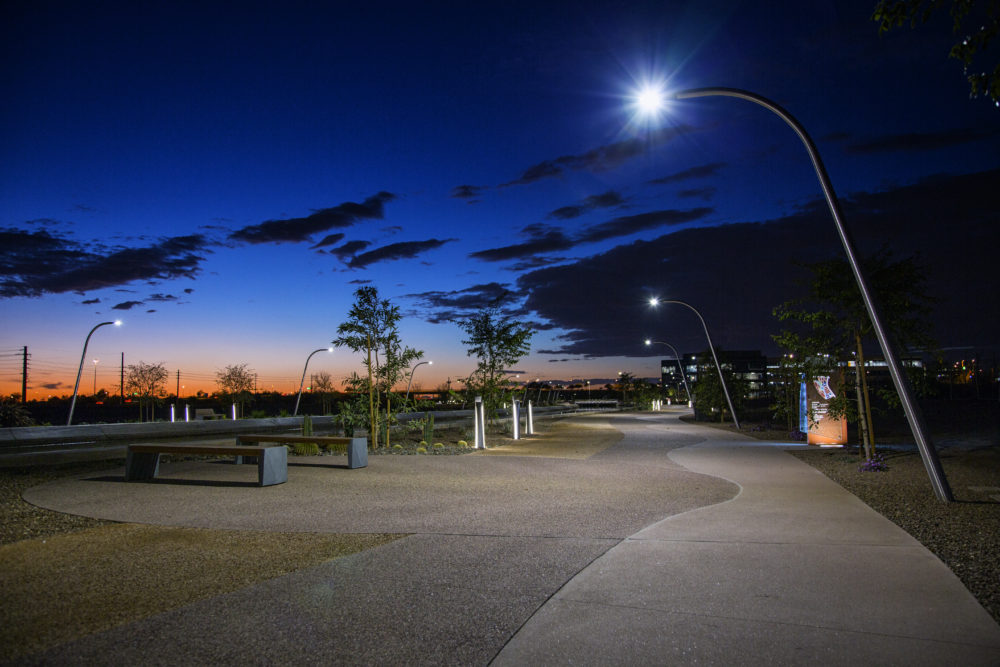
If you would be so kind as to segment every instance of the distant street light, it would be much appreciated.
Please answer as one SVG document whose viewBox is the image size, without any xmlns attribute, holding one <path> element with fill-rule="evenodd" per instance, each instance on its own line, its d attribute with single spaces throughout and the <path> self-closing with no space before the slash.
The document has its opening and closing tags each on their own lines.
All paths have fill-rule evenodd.
<svg viewBox="0 0 1000 667">
<path fill-rule="evenodd" d="M 93 395 L 97 396 L 96 395 L 96 389 L 97 369 L 97 365 L 99 361 L 98 359 L 94 359 L 93 361 L 94 365 L 94 380 Z"/>
<path fill-rule="evenodd" d="M 813 141 L 804 128 L 790 113 L 774 102 L 762 96 L 743 90 L 731 88 L 702 88 L 679 91 L 673 94 L 672 99 L 682 99 L 712 96 L 734 97 L 754 103 L 776 114 L 796 133 L 804 145 L 812 162 L 849 263 L 895 386 L 933 488 L 939 500 L 950 501 L 954 499 L 936 451 L 928 435 L 922 411 L 914 396 L 895 349 L 889 338 L 881 320 L 880 311 L 864 275 L 851 237 L 843 222 L 840 206 L 825 168 Z M 659 88 L 648 86 L 636 96 L 637 105 L 643 113 L 654 114 L 662 108 L 664 95 Z"/>
<path fill-rule="evenodd" d="M 332 346 L 327 348 L 322 348 L 315 350 L 308 355 L 304 367 L 298 395 L 293 413 L 293 417 L 297 415 L 298 410 L 304 385 L 304 381 L 306 374 L 309 362 L 313 355 L 320 352 L 327 351 L 332 353 L 334 349 Z"/>
<path fill-rule="evenodd" d="M 664 345 L 670 348 L 676 358 L 688 399 L 689 404 L 692 402 L 692 398 L 686 379 L 686 374 L 683 366 L 683 362 L 675 348 L 668 343 L 661 341 L 654 341 L 646 338 L 645 343 L 648 347 L 653 344 L 659 344 Z"/>
<path fill-rule="evenodd" d="M 418 367 L 425 364 L 432 365 L 434 361 L 425 361 L 417 363 L 412 369 L 410 373 L 406 395 L 404 402 L 407 400 L 410 392 L 410 388 L 412 384 L 413 375 Z"/>
<path fill-rule="evenodd" d="M 705 333 L 709 348 L 712 354 L 723 391 L 735 425 L 738 431 L 740 427 L 734 407 L 724 379 L 723 375 L 708 328 L 701 314 L 692 306 L 684 302 L 673 300 L 660 300 L 654 297 L 649 300 L 650 305 L 655 307 L 660 304 L 674 304 L 681 305 L 689 309 L 696 314 L 702 325 Z"/>
<path fill-rule="evenodd" d="M 86 337 L 82 353 L 70 406 L 67 422 L 67 426 L 71 425 L 77 396 L 87 349 L 91 337 L 96 330 L 103 326 L 110 325 L 121 326 L 121 320 L 102 322 L 92 328 Z M 96 373 L 96 365 L 95 367 L 95 375 Z"/>
</svg>

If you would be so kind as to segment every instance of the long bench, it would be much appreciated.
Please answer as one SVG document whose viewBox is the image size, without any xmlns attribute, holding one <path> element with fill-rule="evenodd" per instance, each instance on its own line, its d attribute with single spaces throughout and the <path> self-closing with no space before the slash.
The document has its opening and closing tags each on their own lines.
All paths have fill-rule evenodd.
<svg viewBox="0 0 1000 667">
<path fill-rule="evenodd" d="M 146 444 L 130 444 L 127 449 L 125 478 L 128 482 L 154 479 L 159 471 L 160 454 L 172 454 L 218 456 L 255 457 L 258 467 L 258 482 L 260 486 L 276 485 L 287 481 L 287 449 L 282 446 L 246 446 L 238 444 L 235 446 L 221 445 L 171 444 L 144 443 Z"/>
<path fill-rule="evenodd" d="M 236 436 L 236 442 L 237 446 L 245 445 L 251 443 L 268 443 L 285 444 L 306 443 L 346 445 L 348 461 L 348 468 L 362 468 L 367 466 L 368 460 L 368 453 L 367 438 L 362 438 L 327 436 L 313 436 L 274 434 L 241 434 Z"/>
</svg>

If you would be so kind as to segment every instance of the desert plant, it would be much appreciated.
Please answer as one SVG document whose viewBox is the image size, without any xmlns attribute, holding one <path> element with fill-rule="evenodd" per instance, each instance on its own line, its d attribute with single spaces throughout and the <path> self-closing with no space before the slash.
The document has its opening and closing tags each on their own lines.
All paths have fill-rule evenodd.
<svg viewBox="0 0 1000 667">
<path fill-rule="evenodd" d="M 312 421 L 310 416 L 307 415 L 303 417 L 302 432 L 302 436 L 309 436 L 313 435 L 313 426 Z"/>
<path fill-rule="evenodd" d="M 425 454 L 427 451 L 426 447 L 422 446 L 418 446 L 415 451 L 419 454 Z"/>
<path fill-rule="evenodd" d="M 298 456 L 314 456 L 319 454 L 319 446 L 315 443 L 296 443 L 294 446 L 294 453 Z"/>
</svg>

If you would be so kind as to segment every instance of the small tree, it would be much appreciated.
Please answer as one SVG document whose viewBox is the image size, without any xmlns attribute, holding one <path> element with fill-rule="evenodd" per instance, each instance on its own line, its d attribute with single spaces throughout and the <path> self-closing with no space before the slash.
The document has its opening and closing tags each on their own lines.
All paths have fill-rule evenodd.
<svg viewBox="0 0 1000 667">
<path fill-rule="evenodd" d="M 337 329 L 338 337 L 332 341 L 334 345 L 347 347 L 354 352 L 363 352 L 364 377 L 354 373 L 348 380 L 349 387 L 356 392 L 368 394 L 368 429 L 372 448 L 378 448 L 381 433 L 385 438 L 385 445 L 389 447 L 389 428 L 394 419 L 394 403 L 398 402 L 391 392 L 393 386 L 401 380 L 410 364 L 423 356 L 423 352 L 404 346 L 399 336 L 398 325 L 401 318 L 398 307 L 391 304 L 388 299 L 380 299 L 377 288 L 371 286 L 364 286 L 355 291 L 355 302 L 348 314 L 348 320 L 340 324 Z"/>
<path fill-rule="evenodd" d="M 148 409 L 149 418 L 151 422 L 154 418 L 154 401 L 164 392 L 168 373 L 163 363 L 149 364 L 141 362 L 127 367 L 125 380 L 127 393 L 136 395 L 139 400 L 140 422 L 144 419 L 145 409 Z"/>
<path fill-rule="evenodd" d="M 468 346 L 466 355 L 478 358 L 477 368 L 467 379 L 467 387 L 482 396 L 485 411 L 491 425 L 495 422 L 496 411 L 503 401 L 506 393 L 513 385 L 505 371 L 530 352 L 530 340 L 534 332 L 527 326 L 513 320 L 500 310 L 499 300 L 460 323 L 468 338 L 462 343 Z"/>
<path fill-rule="evenodd" d="M 247 368 L 247 363 L 227 366 L 216 374 L 216 382 L 222 395 L 237 405 L 238 415 L 242 417 L 245 404 L 249 402 L 255 385 L 253 372 Z"/>
</svg>

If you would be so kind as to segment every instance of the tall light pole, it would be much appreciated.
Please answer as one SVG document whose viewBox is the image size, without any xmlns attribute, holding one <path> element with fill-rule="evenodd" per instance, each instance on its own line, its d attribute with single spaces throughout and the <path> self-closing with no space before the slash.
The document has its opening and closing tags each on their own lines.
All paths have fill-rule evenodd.
<svg viewBox="0 0 1000 667">
<path fill-rule="evenodd" d="M 413 375 L 418 367 L 425 364 L 432 365 L 434 361 L 424 361 L 418 363 L 412 368 L 410 372 L 406 394 L 404 401 L 408 400 L 408 397 L 410 392 L 410 388 L 412 384 Z"/>
<path fill-rule="evenodd" d="M 723 375 L 708 328 L 703 317 L 697 309 L 687 303 L 675 300 L 660 300 L 654 297 L 650 299 L 649 304 L 654 307 L 660 304 L 675 304 L 684 306 L 695 313 L 702 325 L 717 371 L 722 388 L 735 426 L 739 431 L 740 427 L 736 413 L 729 393 Z"/>
<path fill-rule="evenodd" d="M 686 379 L 686 374 L 683 366 L 683 362 L 675 348 L 668 343 L 661 341 L 654 341 L 646 338 L 645 343 L 648 346 L 654 344 L 659 344 L 667 346 L 672 351 L 676 358 L 688 399 L 689 404 L 692 400 L 691 394 Z"/>
<path fill-rule="evenodd" d="M 91 337 L 96 330 L 103 326 L 110 325 L 121 326 L 121 320 L 102 322 L 92 328 L 86 338 L 84 344 L 73 393 L 67 422 L 67 426 L 71 425 L 77 396 L 87 349 Z"/>
<path fill-rule="evenodd" d="M 293 413 L 293 417 L 297 415 L 298 410 L 304 385 L 304 381 L 306 374 L 309 362 L 313 355 L 320 352 L 327 351 L 333 353 L 333 347 L 329 347 L 327 348 L 322 348 L 315 350 L 308 355 L 305 363 L 299 389 L 298 395 Z"/>
<path fill-rule="evenodd" d="M 899 361 L 898 355 L 883 325 L 879 307 L 864 275 L 851 237 L 843 222 L 840 206 L 825 168 L 813 141 L 804 128 L 790 113 L 774 102 L 762 96 L 743 90 L 731 88 L 700 88 L 680 91 L 672 95 L 673 99 L 683 99 L 713 96 L 733 97 L 754 103 L 772 112 L 784 121 L 798 136 L 804 145 L 812 162 L 849 263 L 895 386 L 933 488 L 939 500 L 953 502 L 953 496 L 937 455 L 928 435 L 923 415 Z M 639 101 L 640 106 L 652 110 L 658 105 L 656 91 L 647 90 Z"/>
<path fill-rule="evenodd" d="M 94 369 L 94 378 L 93 395 L 96 395 L 96 389 L 97 369 L 97 365 L 100 361 L 97 359 L 93 359 Z"/>
</svg>

